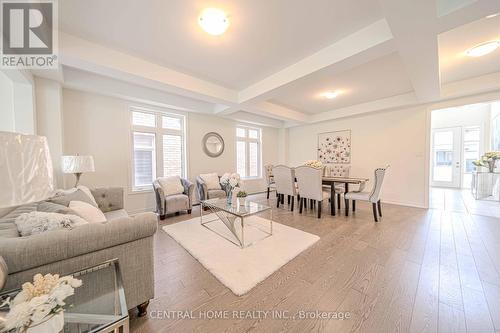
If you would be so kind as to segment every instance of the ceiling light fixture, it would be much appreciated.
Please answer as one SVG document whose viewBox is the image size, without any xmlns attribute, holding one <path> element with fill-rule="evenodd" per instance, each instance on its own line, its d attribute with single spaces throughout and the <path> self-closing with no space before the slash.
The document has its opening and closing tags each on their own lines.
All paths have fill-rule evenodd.
<svg viewBox="0 0 500 333">
<path fill-rule="evenodd" d="M 477 45 L 469 49 L 465 52 L 466 55 L 472 57 L 480 57 L 490 53 L 500 46 L 500 41 L 496 40 L 494 40 Z"/>
<path fill-rule="evenodd" d="M 328 99 L 333 99 L 337 97 L 341 93 L 338 91 L 329 91 L 322 93 L 321 96 Z"/>
<path fill-rule="evenodd" d="M 224 11 L 216 8 L 208 8 L 203 10 L 200 16 L 199 15 L 198 23 L 203 30 L 212 35 L 217 36 L 222 35 L 227 29 L 229 25 L 229 21 Z"/>
</svg>

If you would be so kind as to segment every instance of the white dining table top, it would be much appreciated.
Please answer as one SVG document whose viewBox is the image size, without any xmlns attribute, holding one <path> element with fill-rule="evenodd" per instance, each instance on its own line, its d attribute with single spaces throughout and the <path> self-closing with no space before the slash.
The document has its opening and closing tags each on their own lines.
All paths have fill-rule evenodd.
<svg viewBox="0 0 500 333">
<path fill-rule="evenodd" d="M 356 184 L 366 182 L 370 179 L 366 178 L 352 177 L 330 177 L 325 176 L 321 178 L 323 179 L 322 180 L 326 182 L 330 182 L 349 183 L 354 183 Z"/>
</svg>

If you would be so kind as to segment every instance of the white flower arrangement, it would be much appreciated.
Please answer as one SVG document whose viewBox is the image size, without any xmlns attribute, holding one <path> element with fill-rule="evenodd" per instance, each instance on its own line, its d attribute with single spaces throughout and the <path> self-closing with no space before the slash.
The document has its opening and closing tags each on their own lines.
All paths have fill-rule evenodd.
<svg viewBox="0 0 500 333">
<path fill-rule="evenodd" d="M 220 184 L 231 190 L 241 185 L 241 182 L 240 175 L 236 173 L 226 173 L 221 176 L 220 180 Z"/>
<path fill-rule="evenodd" d="M 33 283 L 27 282 L 22 285 L 22 289 L 11 302 L 10 298 L 3 305 L 8 305 L 10 309 L 9 313 L 6 315 L 3 328 L 7 331 L 15 329 L 24 332 L 31 326 L 41 322 L 46 318 L 64 311 L 63 307 L 65 304 L 64 300 L 68 297 L 74 294 L 74 289 L 82 285 L 82 281 L 69 276 L 59 277 L 59 275 L 54 275 L 48 274 L 44 276 L 40 274 L 35 274 Z"/>
<path fill-rule="evenodd" d="M 314 168 L 321 169 L 323 166 L 322 162 L 317 160 L 309 160 L 304 163 L 305 166 L 309 166 Z"/>
</svg>

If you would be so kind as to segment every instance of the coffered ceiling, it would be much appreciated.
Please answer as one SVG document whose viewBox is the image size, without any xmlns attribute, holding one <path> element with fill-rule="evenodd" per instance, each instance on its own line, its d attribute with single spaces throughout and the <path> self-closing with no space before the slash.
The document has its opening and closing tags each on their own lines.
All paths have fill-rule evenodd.
<svg viewBox="0 0 500 333">
<path fill-rule="evenodd" d="M 385 109 L 432 102 L 500 88 L 500 80 L 491 80 L 500 70 L 500 48 L 483 58 L 470 58 L 463 55 L 465 50 L 484 41 L 500 38 L 500 17 L 484 18 L 500 12 L 500 0 L 350 0 L 275 0 L 271 1 L 135 0 L 65 0 L 59 2 L 60 52 L 61 69 L 57 74 L 41 73 L 37 74 L 55 77 L 68 86 L 126 97 L 137 87 L 144 91 L 143 99 L 153 103 L 173 105 L 182 110 L 213 113 L 220 116 L 269 120 L 273 126 L 290 126 Z M 196 24 L 199 13 L 206 7 L 218 7 L 226 12 L 230 22 L 228 30 L 221 36 L 209 36 Z M 339 91 L 338 98 L 327 99 L 318 95 L 326 91 Z M 101 86 L 91 82 L 101 82 Z"/>
</svg>

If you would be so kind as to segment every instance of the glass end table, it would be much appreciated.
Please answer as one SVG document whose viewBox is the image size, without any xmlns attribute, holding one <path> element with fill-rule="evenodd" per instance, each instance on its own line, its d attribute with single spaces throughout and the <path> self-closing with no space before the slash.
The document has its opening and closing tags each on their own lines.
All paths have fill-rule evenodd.
<svg viewBox="0 0 500 333">
<path fill-rule="evenodd" d="M 260 241 L 273 235 L 273 217 L 271 207 L 266 205 L 246 200 L 244 205 L 240 205 L 237 199 L 236 203 L 228 204 L 226 199 L 217 198 L 201 201 L 200 220 L 201 225 L 214 232 L 234 244 L 240 246 L 242 249 L 258 242 L 245 243 L 245 227 L 253 227 L 258 228 L 266 236 L 257 241 Z M 247 224 L 247 218 L 266 211 L 270 211 L 269 229 L 264 230 L 253 225 L 251 226 Z M 222 222 L 234 237 L 234 239 L 225 236 L 208 225 L 218 221 Z M 204 219 L 203 212 L 205 208 L 215 215 L 215 219 Z"/>
<path fill-rule="evenodd" d="M 82 286 L 75 289 L 75 294 L 65 299 L 66 306 L 64 312 L 64 327 L 62 332 L 68 333 L 115 332 L 115 331 L 129 333 L 129 318 L 118 260 L 117 258 L 98 265 L 84 269 L 74 273 L 64 275 L 71 275 L 76 278 L 82 280 Z M 21 289 L 17 289 L 0 293 L 0 304 L 9 297 L 13 299 Z M 0 307 L 0 322 L 5 317 L 8 311 L 7 306 Z"/>
</svg>

